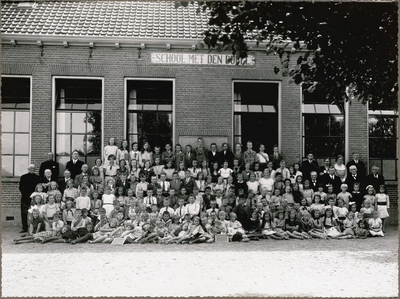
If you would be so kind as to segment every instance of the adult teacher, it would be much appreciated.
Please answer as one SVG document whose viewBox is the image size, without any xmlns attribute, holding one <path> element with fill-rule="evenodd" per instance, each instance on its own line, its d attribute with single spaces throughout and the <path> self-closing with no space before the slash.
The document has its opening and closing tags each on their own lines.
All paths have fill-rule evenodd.
<svg viewBox="0 0 400 299">
<path fill-rule="evenodd" d="M 35 165 L 31 163 L 28 167 L 28 173 L 21 176 L 19 185 L 19 189 L 21 193 L 21 212 L 22 230 L 20 233 L 28 232 L 28 211 L 30 207 L 31 201 L 30 195 L 35 191 L 36 186 L 40 180 L 39 176 L 35 172 Z"/>
</svg>

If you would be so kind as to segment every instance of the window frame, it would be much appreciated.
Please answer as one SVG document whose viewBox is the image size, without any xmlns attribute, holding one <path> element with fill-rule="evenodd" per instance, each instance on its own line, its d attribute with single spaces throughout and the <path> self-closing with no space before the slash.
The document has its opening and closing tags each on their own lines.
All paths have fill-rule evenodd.
<svg viewBox="0 0 400 299">
<path fill-rule="evenodd" d="M 57 102 L 56 95 L 56 79 L 67 79 L 90 80 L 100 80 L 102 85 L 101 110 L 101 131 L 104 132 L 104 77 L 100 77 L 78 76 L 52 76 L 52 114 L 51 119 L 52 123 L 51 142 L 51 148 L 56 158 L 56 137 L 57 133 L 56 128 L 57 125 L 56 120 L 57 115 L 56 102 Z M 103 161 L 104 137 L 102 132 L 101 139 L 101 148 L 100 157 Z M 66 110 L 67 112 L 71 112 L 73 110 Z M 73 153 L 70 153 L 70 157 L 71 155 Z"/>
<path fill-rule="evenodd" d="M 30 93 L 29 114 L 30 118 L 29 123 L 29 139 L 28 160 L 28 165 L 26 165 L 26 169 L 27 169 L 29 164 L 31 164 L 31 160 L 32 142 L 32 111 L 33 103 L 32 98 L 33 90 L 32 86 L 33 76 L 31 75 L 3 75 L 2 73 L 1 78 L 29 78 L 30 84 Z M 15 178 L 19 178 L 21 176 L 15 176 L 14 173 L 14 167 L 13 170 L 13 176 L 5 177 L 2 176 L 2 180 Z M 8 109 L 11 111 L 11 110 L 15 112 L 19 109 Z M 13 161 L 15 161 L 15 154 L 13 154 Z M 21 109 L 21 111 L 25 111 L 27 110 Z"/>
<path fill-rule="evenodd" d="M 236 133 L 235 135 L 235 83 L 262 83 L 260 84 L 271 83 L 278 84 L 278 99 L 277 106 L 278 110 L 277 114 L 278 118 L 278 141 L 277 145 L 280 149 L 282 142 L 282 81 L 274 80 L 232 80 L 232 110 L 231 125 L 232 131 L 231 135 L 232 145 L 230 146 L 232 151 L 234 151 Z M 259 113 L 257 112 L 246 112 L 249 113 Z M 267 113 L 269 112 L 261 112 L 261 114 Z M 244 111 L 239 113 L 245 113 Z M 253 149 L 257 151 L 259 149 Z M 268 151 L 268 149 L 265 150 Z"/>
<path fill-rule="evenodd" d="M 146 78 L 138 77 L 125 77 L 124 80 L 124 132 L 123 132 L 125 137 L 128 142 L 129 143 L 128 128 L 128 115 L 129 111 L 128 110 L 128 91 L 127 89 L 128 85 L 128 81 L 171 81 L 172 83 L 172 109 L 171 114 L 172 118 L 172 136 L 171 140 L 172 144 L 175 144 L 175 136 L 176 138 L 175 129 L 175 124 L 176 126 L 175 117 L 175 107 L 176 103 L 175 92 L 175 78 L 162 78 L 156 77 L 158 78 L 144 77 Z M 146 110 L 141 110 L 142 112 L 146 112 Z M 131 145 L 130 143 L 129 146 L 128 144 L 130 150 Z M 138 109 L 136 112 L 140 112 Z M 154 148 L 154 145 L 150 145 L 153 146 Z"/>
<path fill-rule="evenodd" d="M 399 178 L 398 172 L 399 168 L 398 166 L 399 156 L 398 158 L 399 150 L 399 143 L 398 145 L 399 137 L 399 116 L 397 111 L 391 110 L 368 110 L 367 126 L 368 134 L 368 174 L 373 164 L 370 163 L 370 160 L 379 161 L 380 165 L 379 168 L 379 172 L 384 176 L 386 181 L 390 184 L 396 184 Z M 396 119 L 397 124 L 396 129 L 396 136 L 391 138 L 396 140 L 395 145 L 396 143 L 396 157 L 392 158 L 386 159 L 382 157 L 371 157 L 369 148 L 370 146 L 370 138 L 382 140 L 386 137 L 381 136 L 379 137 L 370 137 L 370 128 L 369 130 L 370 122 L 370 118 L 392 118 Z M 395 180 L 390 180 L 385 177 L 384 170 L 382 166 L 384 160 L 395 161 Z"/>
</svg>

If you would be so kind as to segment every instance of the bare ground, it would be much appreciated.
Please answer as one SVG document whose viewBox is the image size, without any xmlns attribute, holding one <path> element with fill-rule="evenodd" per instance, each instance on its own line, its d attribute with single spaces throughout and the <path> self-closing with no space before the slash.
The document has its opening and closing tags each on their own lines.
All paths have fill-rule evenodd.
<svg viewBox="0 0 400 299">
<path fill-rule="evenodd" d="M 365 240 L 290 240 L 286 241 L 264 240 L 245 243 L 223 243 L 188 245 L 137 244 L 133 245 L 85 244 L 38 244 L 34 243 L 14 245 L 12 240 L 18 236 L 16 228 L 5 228 L 2 232 L 2 296 L 252 296 L 365 297 L 398 297 L 398 227 L 390 227 L 384 238 L 369 238 Z"/>
</svg>

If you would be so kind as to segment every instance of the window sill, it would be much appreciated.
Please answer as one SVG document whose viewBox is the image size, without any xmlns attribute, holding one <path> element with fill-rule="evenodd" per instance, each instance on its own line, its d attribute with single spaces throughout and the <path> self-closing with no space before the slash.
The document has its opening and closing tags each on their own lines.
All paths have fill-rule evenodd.
<svg viewBox="0 0 400 299">
<path fill-rule="evenodd" d="M 20 181 L 20 177 L 8 177 L 7 178 L 3 178 L 2 177 L 1 182 L 18 182 Z"/>
</svg>

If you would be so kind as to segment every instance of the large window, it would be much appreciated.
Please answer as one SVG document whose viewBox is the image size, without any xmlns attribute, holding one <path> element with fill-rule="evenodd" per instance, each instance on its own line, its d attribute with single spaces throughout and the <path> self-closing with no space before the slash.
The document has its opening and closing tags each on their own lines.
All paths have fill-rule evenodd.
<svg viewBox="0 0 400 299">
<path fill-rule="evenodd" d="M 152 147 L 159 145 L 163 149 L 167 142 L 171 143 L 173 126 L 172 122 L 173 92 L 173 81 L 139 80 L 127 80 L 128 110 L 127 129 L 129 145 L 138 141 L 140 149 L 145 141 L 149 142 Z"/>
<path fill-rule="evenodd" d="M 303 157 L 305 158 L 309 152 L 313 153 L 319 163 L 323 164 L 323 160 L 326 157 L 330 157 L 333 164 L 338 155 L 345 155 L 345 134 L 344 111 L 344 106 L 333 103 L 323 95 L 317 92 L 309 93 L 305 91 L 303 94 L 303 103 L 302 107 L 303 117 Z"/>
<path fill-rule="evenodd" d="M 234 82 L 234 139 L 235 143 L 242 143 L 243 145 L 248 141 L 252 141 L 254 150 L 258 151 L 259 145 L 264 144 L 267 152 L 272 151 L 274 145 L 278 144 L 278 113 L 279 91 L 279 84 L 274 82 L 269 83 L 265 82 Z"/>
<path fill-rule="evenodd" d="M 30 78 L 14 77 L 2 77 L 1 93 L 2 99 L 1 121 L 2 129 L 2 177 L 9 177 L 20 176 L 27 172 L 27 168 L 29 163 L 30 141 L 30 93 L 31 83 Z"/>
<path fill-rule="evenodd" d="M 72 151 L 77 150 L 80 155 L 80 159 L 89 165 L 89 167 L 93 166 L 96 158 L 101 157 L 101 128 L 102 88 L 102 81 L 97 79 L 55 79 L 56 89 L 56 159 L 60 164 L 65 166 L 70 159 Z M 60 176 L 63 176 L 62 172 L 66 167 L 60 167 Z"/>
<path fill-rule="evenodd" d="M 398 120 L 397 115 L 387 115 L 383 114 L 379 111 L 374 111 L 369 113 L 369 163 L 370 169 L 374 164 L 380 168 L 380 172 L 385 178 L 385 180 L 393 181 L 397 181 L 397 145 L 398 141 L 397 122 Z"/>
</svg>

